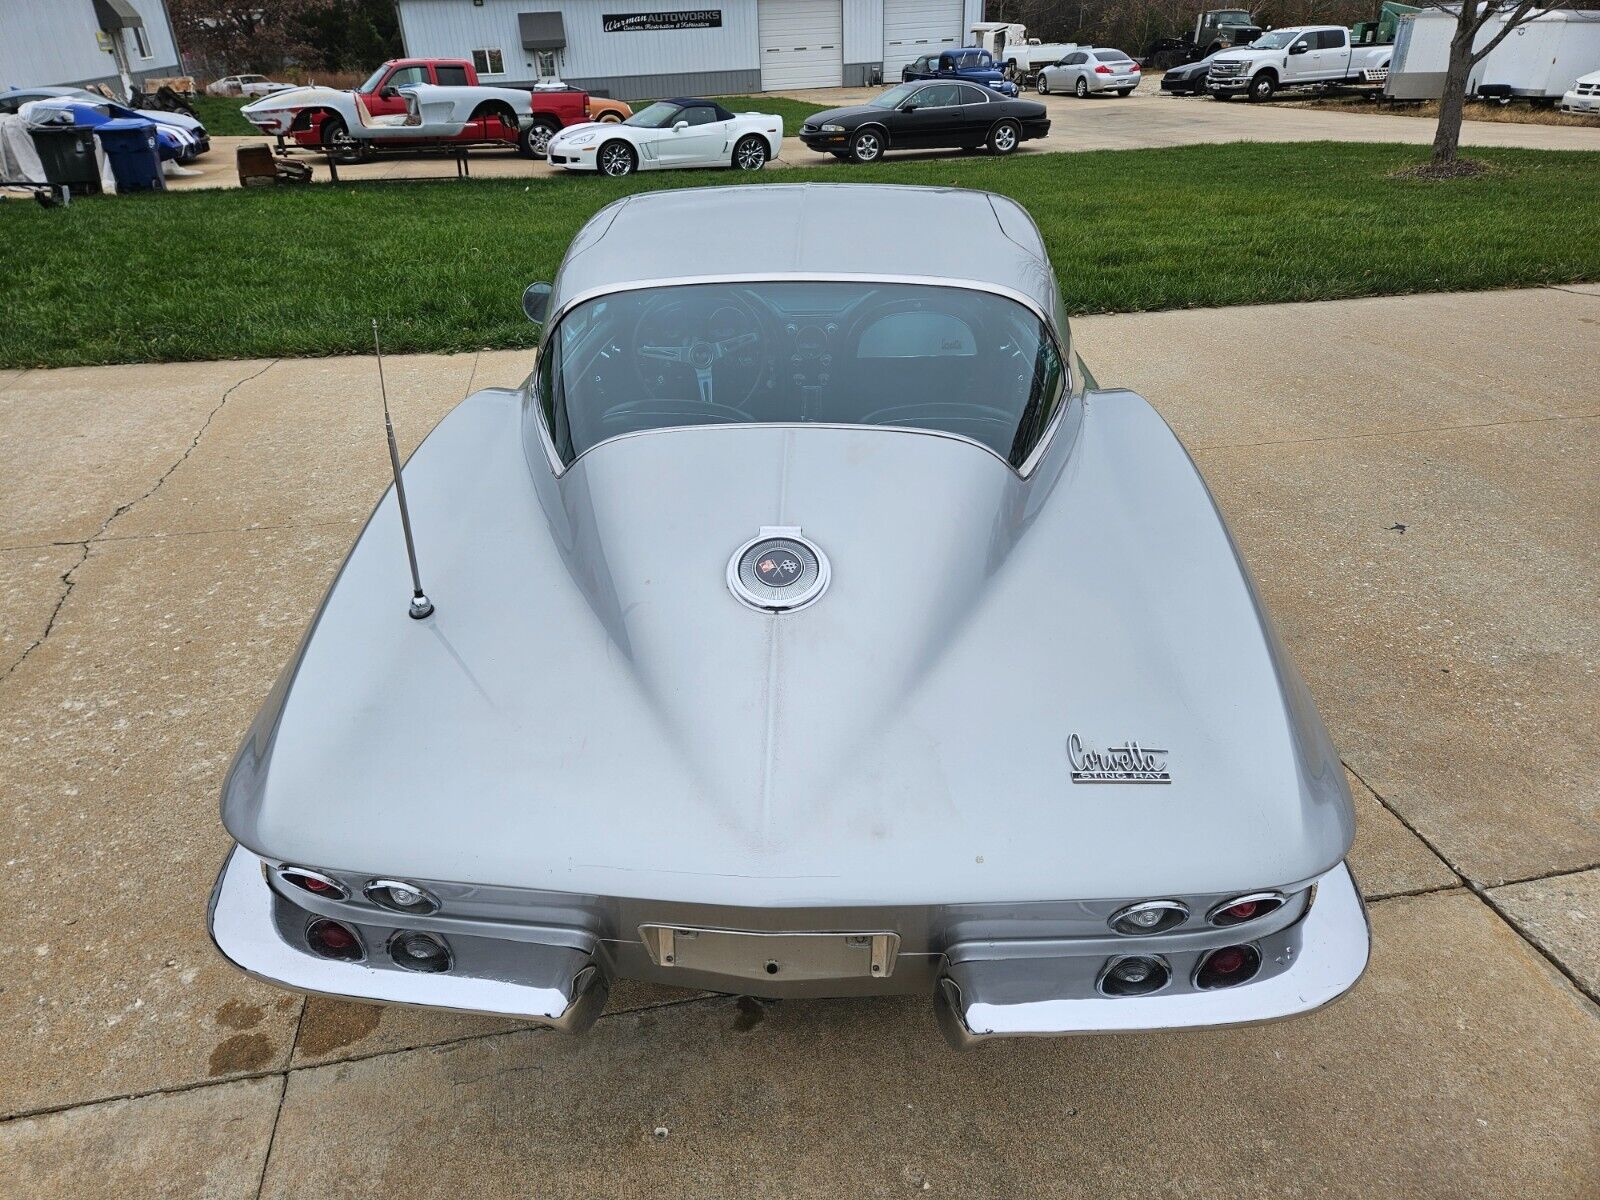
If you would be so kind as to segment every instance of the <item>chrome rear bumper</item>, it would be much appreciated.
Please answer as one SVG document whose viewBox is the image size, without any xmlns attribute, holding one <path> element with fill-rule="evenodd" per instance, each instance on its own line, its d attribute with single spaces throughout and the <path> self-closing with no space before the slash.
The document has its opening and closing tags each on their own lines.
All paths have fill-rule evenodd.
<svg viewBox="0 0 1600 1200">
<path fill-rule="evenodd" d="M 995 1037 L 1039 1036 L 1225 1026 L 1269 1021 L 1312 1011 L 1333 1001 L 1357 983 L 1368 961 L 1370 938 L 1364 907 L 1347 867 L 1341 864 L 1318 879 L 1315 900 L 1302 920 L 1258 943 L 1267 964 L 1258 979 L 1222 990 L 1199 991 L 1189 982 L 1193 965 L 1183 955 L 1171 954 L 1173 982 L 1150 996 L 1100 996 L 1084 985 L 1082 956 L 959 958 L 964 947 L 951 947 L 952 960 L 938 981 L 935 1002 L 940 1027 L 952 1044 L 964 1048 Z"/>
<path fill-rule="evenodd" d="M 251 975 L 294 990 L 374 1001 L 517 1017 L 580 1033 L 603 1012 L 613 975 L 754 995 L 800 997 L 932 992 L 938 1023 L 951 1044 L 964 1048 L 992 1038 L 1221 1026 L 1278 1019 L 1319 1008 L 1351 988 L 1366 966 L 1369 944 L 1365 912 L 1349 872 L 1343 863 L 1317 879 L 1310 907 L 1284 906 L 1285 923 L 1265 918 L 1247 931 L 1192 927 L 1143 938 L 1118 938 L 1105 932 L 1105 904 L 1078 905 L 1096 936 L 1027 936 L 1044 922 L 1011 919 L 1014 909 L 938 923 L 932 935 L 906 912 L 884 910 L 896 920 L 830 926 L 869 931 L 855 934 L 819 932 L 831 923 L 806 921 L 803 928 L 744 929 L 716 921 L 622 922 L 642 940 L 627 939 L 583 909 L 538 909 L 539 924 L 517 919 L 407 917 L 366 904 L 339 904 L 307 897 L 292 903 L 274 889 L 262 858 L 236 846 L 223 866 L 209 904 L 210 934 L 224 956 Z M 1148 995 L 1104 996 L 1098 983 L 1108 964 L 1127 954 L 1156 956 L 1171 969 L 1166 986 Z M 387 950 L 402 925 L 449 936 L 450 969 L 428 974 L 401 968 Z M 1230 944 L 1247 945 L 1260 954 L 1254 978 L 1231 987 L 1201 991 L 1195 979 L 1204 956 Z M 307 949 L 308 922 L 335 918 L 356 932 L 363 946 L 359 962 L 322 958 Z M 781 976 L 743 970 L 753 949 L 759 961 L 782 959 Z M 679 956 L 670 937 L 698 950 Z"/>
<path fill-rule="evenodd" d="M 515 979 L 503 970 L 423 974 L 390 965 L 382 960 L 388 930 L 357 924 L 368 951 L 362 962 L 327 960 L 291 946 L 280 931 L 277 898 L 265 878 L 263 860 L 237 845 L 225 862 L 209 900 L 208 919 L 212 939 L 223 955 L 248 974 L 294 990 L 381 1002 L 520 1017 L 569 1032 L 585 1031 L 604 1010 L 609 990 L 605 974 L 586 946 L 515 942 Z M 499 938 L 456 938 L 451 943 L 464 961 L 477 951 L 486 964 L 503 949 Z"/>
</svg>

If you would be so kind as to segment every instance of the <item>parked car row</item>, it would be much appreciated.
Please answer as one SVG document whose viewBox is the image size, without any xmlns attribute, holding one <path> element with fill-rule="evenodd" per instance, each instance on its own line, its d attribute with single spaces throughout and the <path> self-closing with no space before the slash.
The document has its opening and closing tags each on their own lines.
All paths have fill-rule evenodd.
<svg viewBox="0 0 1600 1200">
<path fill-rule="evenodd" d="M 241 108 L 242 115 L 262 132 L 353 161 L 381 149 L 415 148 L 440 143 L 507 143 L 530 157 L 544 157 L 552 137 L 562 129 L 592 121 L 618 123 L 632 115 L 630 106 L 563 85 L 528 89 L 483 86 L 470 60 L 405 58 L 386 61 L 353 91 L 311 86 L 272 92 Z"/>
<path fill-rule="evenodd" d="M 156 125 L 162 159 L 187 163 L 210 150 L 209 134 L 201 121 L 186 114 L 152 109 L 135 109 L 95 92 L 76 87 L 41 86 L 0 91 L 0 115 L 28 115 L 35 112 L 43 120 L 46 113 L 59 114 L 47 117 L 50 123 L 76 124 L 97 127 L 111 120 L 145 120 Z M 25 106 L 36 104 L 42 106 L 24 113 Z"/>
<path fill-rule="evenodd" d="M 1012 153 L 1023 141 L 1047 135 L 1050 123 L 1043 104 L 1006 95 L 997 89 L 963 80 L 917 78 L 892 87 L 865 104 L 826 110 L 805 119 L 797 135 L 806 148 L 854 163 L 875 163 L 891 150 L 944 148 L 974 150 L 982 148 L 1001 156 Z M 701 98 L 679 98 L 654 103 L 617 125 L 590 123 L 561 131 L 549 142 L 548 162 L 567 170 L 593 171 L 618 178 L 638 171 L 682 167 L 725 167 L 758 171 L 781 152 L 784 122 L 778 114 L 731 112 L 715 101 Z"/>
</svg>

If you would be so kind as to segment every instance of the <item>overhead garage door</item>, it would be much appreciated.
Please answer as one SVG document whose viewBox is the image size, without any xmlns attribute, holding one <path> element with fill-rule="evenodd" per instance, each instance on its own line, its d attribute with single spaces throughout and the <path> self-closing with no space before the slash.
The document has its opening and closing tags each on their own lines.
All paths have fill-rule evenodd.
<svg viewBox="0 0 1600 1200">
<path fill-rule="evenodd" d="M 840 0 L 761 0 L 758 6 L 762 85 L 766 91 L 842 86 L 843 80 L 842 10 Z"/>
<path fill-rule="evenodd" d="M 884 32 L 884 79 L 888 82 L 898 81 L 903 66 L 924 54 L 965 45 L 963 26 L 964 0 L 883 0 Z"/>
</svg>

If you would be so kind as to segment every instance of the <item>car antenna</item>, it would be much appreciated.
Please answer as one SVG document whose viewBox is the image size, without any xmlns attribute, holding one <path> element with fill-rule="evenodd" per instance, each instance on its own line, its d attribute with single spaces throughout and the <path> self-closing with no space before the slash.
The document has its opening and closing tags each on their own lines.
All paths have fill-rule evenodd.
<svg viewBox="0 0 1600 1200">
<path fill-rule="evenodd" d="M 378 323 L 374 317 L 372 324 L 387 442 L 413 585 L 413 594 L 409 608 L 409 617 L 419 620 L 429 617 L 434 611 L 434 606 L 425 594 L 422 588 L 402 473 L 402 468 L 389 409 L 384 378 L 381 346 L 379 342 Z"/>
</svg>

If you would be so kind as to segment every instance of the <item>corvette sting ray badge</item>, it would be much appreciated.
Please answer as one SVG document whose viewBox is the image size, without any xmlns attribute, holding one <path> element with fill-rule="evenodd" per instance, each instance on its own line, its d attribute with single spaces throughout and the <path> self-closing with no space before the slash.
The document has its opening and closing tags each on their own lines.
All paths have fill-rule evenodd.
<svg viewBox="0 0 1600 1200">
<path fill-rule="evenodd" d="M 1172 779 L 1165 757 L 1167 750 L 1143 746 L 1131 739 L 1119 746 L 1112 746 L 1103 751 L 1087 748 L 1078 734 L 1069 735 L 1067 747 L 1072 783 L 1131 783 L 1170 784 Z"/>
</svg>

